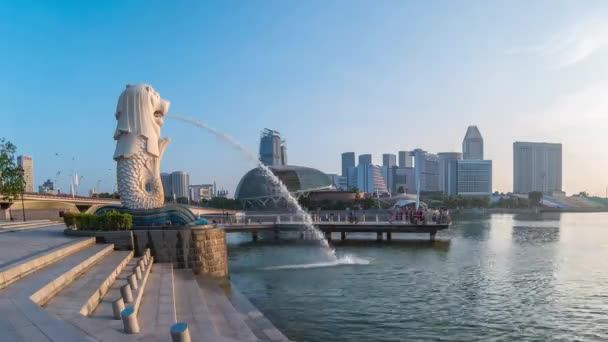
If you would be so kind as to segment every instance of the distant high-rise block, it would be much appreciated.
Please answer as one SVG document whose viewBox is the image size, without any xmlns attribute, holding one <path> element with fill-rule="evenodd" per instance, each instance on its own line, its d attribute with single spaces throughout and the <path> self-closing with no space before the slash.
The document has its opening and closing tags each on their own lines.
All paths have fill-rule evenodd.
<svg viewBox="0 0 608 342">
<path fill-rule="evenodd" d="M 390 168 L 397 165 L 397 158 L 395 154 L 383 154 L 383 162 L 382 166 Z"/>
<path fill-rule="evenodd" d="M 414 168 L 410 167 L 391 167 L 392 173 L 392 177 L 393 178 L 389 177 L 390 188 L 389 189 L 392 193 L 396 194 L 403 193 L 407 193 L 412 194 L 416 192 L 415 178 L 414 173 Z"/>
<path fill-rule="evenodd" d="M 360 165 L 371 165 L 372 163 L 372 155 L 370 154 L 361 154 L 360 156 L 359 154 L 358 163 Z"/>
<path fill-rule="evenodd" d="M 161 181 L 163 188 L 165 198 L 166 197 L 172 197 L 173 195 L 172 182 L 171 174 L 169 173 L 161 173 Z"/>
<path fill-rule="evenodd" d="M 432 154 L 420 149 L 416 149 L 410 153 L 414 158 L 414 165 L 416 181 L 416 184 L 420 183 L 420 190 L 432 192 L 435 191 L 439 191 L 439 160 L 437 155 Z"/>
<path fill-rule="evenodd" d="M 352 166 L 347 168 L 347 190 L 350 190 L 354 188 L 355 188 L 359 189 L 357 172 L 358 170 L 356 166 Z"/>
<path fill-rule="evenodd" d="M 483 139 L 479 130 L 476 126 L 469 126 L 465 135 L 462 145 L 463 159 L 466 160 L 472 159 L 475 160 L 483 160 Z"/>
<path fill-rule="evenodd" d="M 357 171 L 357 185 L 358 190 L 364 192 L 368 193 L 372 193 L 383 194 L 388 192 L 386 181 L 384 177 L 383 168 L 379 166 L 375 165 L 367 164 L 360 164 L 356 167 Z"/>
<path fill-rule="evenodd" d="M 398 154 L 399 161 L 398 165 L 401 169 L 402 168 L 408 167 L 409 168 L 413 167 L 413 160 L 410 152 L 408 151 L 399 151 Z"/>
<path fill-rule="evenodd" d="M 348 177 L 348 168 L 351 167 L 355 167 L 355 153 L 353 152 L 344 152 L 346 153 L 342 153 L 341 157 L 342 169 L 342 176 L 344 177 Z"/>
<path fill-rule="evenodd" d="M 189 191 L 189 174 L 185 172 L 181 171 L 176 171 L 171 174 L 171 180 L 172 194 L 169 194 L 169 196 L 175 196 L 175 198 L 188 198 L 190 194 Z M 167 196 L 167 194 L 164 195 Z"/>
<path fill-rule="evenodd" d="M 24 170 L 25 190 L 25 192 L 33 192 L 34 190 L 33 164 L 33 160 L 31 156 L 23 155 L 17 157 L 17 165 Z"/>
<path fill-rule="evenodd" d="M 492 192 L 492 160 L 456 160 L 457 168 L 457 194 L 464 196 L 489 196 Z"/>
<path fill-rule="evenodd" d="M 214 197 L 215 189 L 214 184 L 203 184 L 199 185 L 189 185 L 190 199 L 194 202 L 199 202 L 202 200 L 210 200 Z"/>
<path fill-rule="evenodd" d="M 287 165 L 287 148 L 284 140 L 282 140 L 279 132 L 267 128 L 262 131 L 260 141 L 259 159 L 264 165 L 271 166 Z"/>
<path fill-rule="evenodd" d="M 534 191 L 539 191 L 547 194 L 551 194 L 555 191 L 562 191 L 562 144 L 556 143 L 514 142 L 513 147 L 513 192 L 518 193 L 528 193 Z"/>
<path fill-rule="evenodd" d="M 449 191 L 449 185 L 448 187 L 449 179 L 449 163 L 452 161 L 462 160 L 462 154 L 458 152 L 443 152 L 438 154 L 439 162 L 439 190 L 447 194 Z"/>
</svg>

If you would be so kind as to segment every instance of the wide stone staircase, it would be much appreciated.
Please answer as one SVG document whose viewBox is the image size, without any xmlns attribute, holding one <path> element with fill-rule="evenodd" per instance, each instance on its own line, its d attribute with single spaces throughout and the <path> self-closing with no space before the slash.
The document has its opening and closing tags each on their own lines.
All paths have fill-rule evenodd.
<svg viewBox="0 0 608 342">
<path fill-rule="evenodd" d="M 191 341 L 288 341 L 286 337 L 282 334 L 236 290 L 227 293 L 214 279 L 194 274 L 190 269 L 173 269 L 172 264 L 156 264 L 148 249 L 143 257 L 135 257 L 132 251 L 115 251 L 113 244 L 96 244 L 95 238 L 83 238 L 71 239 L 67 242 L 57 237 L 53 245 L 48 246 L 39 241 L 32 241 L 36 237 L 30 232 L 18 232 L 28 241 L 19 241 L 29 248 L 11 257 L 0 252 L 0 317 L 0 341 L 172 341 L 171 328 L 177 321 L 187 323 Z M 49 236 L 40 231 L 41 239 L 49 240 Z M 134 329 L 133 321 L 139 329 Z M 0 248 L 3 239 L 0 235 Z"/>
<path fill-rule="evenodd" d="M 31 220 L 27 221 L 0 221 L 0 234 L 3 233 L 13 232 L 32 229 L 36 229 L 45 228 L 50 226 L 63 225 L 63 223 L 49 220 Z"/>
</svg>

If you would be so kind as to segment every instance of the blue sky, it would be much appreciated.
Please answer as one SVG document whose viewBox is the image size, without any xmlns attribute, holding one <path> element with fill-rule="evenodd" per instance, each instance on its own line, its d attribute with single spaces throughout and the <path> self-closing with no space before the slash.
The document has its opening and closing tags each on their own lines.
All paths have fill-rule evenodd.
<svg viewBox="0 0 608 342">
<path fill-rule="evenodd" d="M 81 185 L 82 194 L 100 182 L 102 191 L 111 190 L 114 182 L 114 112 L 118 96 L 127 83 L 148 82 L 165 98 L 171 101 L 171 113 L 194 117 L 239 139 L 242 143 L 257 152 L 259 133 L 266 126 L 280 131 L 287 140 L 290 164 L 313 166 L 327 172 L 340 171 L 340 152 L 373 153 L 375 162 L 381 163 L 381 153 L 422 148 L 432 152 L 459 151 L 467 125 L 477 124 L 485 140 L 486 157 L 494 162 L 494 189 L 501 191 L 512 190 L 512 142 L 517 140 L 563 142 L 564 188 L 569 193 L 583 190 L 603 195 L 608 184 L 608 157 L 605 134 L 608 124 L 608 4 L 604 1 L 417 1 L 105 1 L 5 2 L 0 2 L 0 67 L 1 135 L 14 142 L 22 153 L 34 156 L 36 186 L 60 172 L 59 185 L 66 191 L 70 172 L 84 176 Z M 232 192 L 243 173 L 253 166 L 233 150 L 202 131 L 175 120 L 166 120 L 162 134 L 173 138 L 163 160 L 163 171 L 184 170 L 191 173 L 191 184 L 215 181 Z"/>
</svg>

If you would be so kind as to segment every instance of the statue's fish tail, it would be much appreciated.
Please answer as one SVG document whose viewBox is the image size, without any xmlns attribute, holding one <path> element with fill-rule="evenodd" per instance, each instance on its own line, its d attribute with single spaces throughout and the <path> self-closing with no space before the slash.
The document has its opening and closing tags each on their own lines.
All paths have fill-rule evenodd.
<svg viewBox="0 0 608 342">
<path fill-rule="evenodd" d="M 142 142 L 138 153 L 131 157 L 118 159 L 117 164 L 117 169 L 118 191 L 121 201 L 127 208 L 134 209 L 150 209 L 162 207 L 164 203 L 164 193 L 160 176 L 147 167 L 150 158 L 155 158 L 145 152 L 145 146 Z"/>
</svg>

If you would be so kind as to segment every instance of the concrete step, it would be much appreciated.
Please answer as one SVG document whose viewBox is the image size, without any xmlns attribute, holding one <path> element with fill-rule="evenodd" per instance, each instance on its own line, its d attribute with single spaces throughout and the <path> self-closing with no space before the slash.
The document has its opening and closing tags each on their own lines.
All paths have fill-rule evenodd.
<svg viewBox="0 0 608 342">
<path fill-rule="evenodd" d="M 57 293 L 67 286 L 90 267 L 113 250 L 113 245 L 89 245 L 43 268 L 24 277 L 0 291 L 0 314 L 4 317 L 11 317 L 11 320 L 0 320 L 0 331 L 7 332 L 0 335 L 0 341 L 19 341 L 24 340 L 47 341 L 85 341 L 89 339 L 70 324 L 58 318 L 40 307 L 50 300 Z"/>
<path fill-rule="evenodd" d="M 114 251 L 93 266 L 72 283 L 61 291 L 45 305 L 45 309 L 65 319 L 78 315 L 87 316 L 92 313 L 117 277 L 133 257 L 133 251 Z"/>
<path fill-rule="evenodd" d="M 54 221 L 48 220 L 29 220 L 27 221 L 10 221 L 0 222 L 0 228 L 13 227 L 26 225 L 30 224 L 49 223 Z"/>
<path fill-rule="evenodd" d="M 184 322 L 188 324 L 191 337 L 193 341 L 200 340 L 204 338 L 211 339 L 219 335 L 219 331 L 215 328 L 204 296 L 197 283 L 192 270 L 186 269 L 174 270 L 174 286 L 176 309 L 177 321 Z"/>
<path fill-rule="evenodd" d="M 194 276 L 191 270 L 174 270 L 175 294 L 176 301 L 177 321 L 188 323 L 191 337 L 193 341 L 259 341 L 222 293 L 212 292 L 202 288 L 198 281 L 200 277 Z M 207 283 L 203 283 L 202 287 L 207 287 Z"/>
<path fill-rule="evenodd" d="M 22 223 L 8 226 L 0 227 L 0 233 L 7 233 L 20 231 L 25 230 L 37 229 L 49 227 L 54 226 L 63 226 L 64 224 L 60 222 L 53 221 L 43 222 L 33 222 L 27 221 Z"/>
<path fill-rule="evenodd" d="M 154 264 L 153 268 L 148 280 L 146 291 L 141 304 L 139 316 L 139 323 L 143 333 L 140 339 L 147 340 L 152 340 L 157 336 L 167 337 L 171 327 L 176 321 L 176 306 L 174 294 L 174 289 L 173 268 L 171 263 L 164 263 L 162 264 Z"/>
<path fill-rule="evenodd" d="M 127 277 L 131 275 L 140 258 L 133 258 L 129 262 L 123 269 L 102 299 L 97 307 L 89 317 L 80 317 L 75 319 L 71 319 L 70 322 L 91 336 L 97 339 L 110 341 L 119 340 L 132 340 L 146 333 L 149 328 L 140 324 L 141 333 L 134 335 L 128 335 L 124 333 L 123 325 L 121 320 L 114 320 L 113 315 L 112 301 L 121 297 L 120 288 L 122 285 L 127 284 Z M 133 306 L 138 313 L 150 278 L 151 271 L 154 267 L 152 257 L 149 264 L 143 272 L 143 279 L 138 282 L 139 286 L 137 290 L 132 291 L 134 299 L 133 303 L 129 304 L 125 303 L 125 307 Z"/>
<path fill-rule="evenodd" d="M 260 340 L 274 342 L 285 342 L 290 340 L 286 336 L 273 325 L 271 321 L 266 318 L 238 289 L 235 285 L 231 283 L 229 289 L 225 289 L 227 297 L 239 313 L 245 322 Z"/>
<path fill-rule="evenodd" d="M 258 341 L 257 337 L 249 327 L 245 321 L 245 317 L 237 311 L 215 280 L 205 276 L 197 276 L 196 280 L 206 299 L 208 308 L 215 326 L 219 330 L 220 335 L 235 339 L 239 341 Z"/>
<path fill-rule="evenodd" d="M 16 261 L 6 264 L 0 268 L 0 289 L 1 289 L 24 277 L 82 249 L 95 244 L 95 238 L 76 239 L 75 242 L 60 246 L 44 252 L 25 257 Z"/>
</svg>

